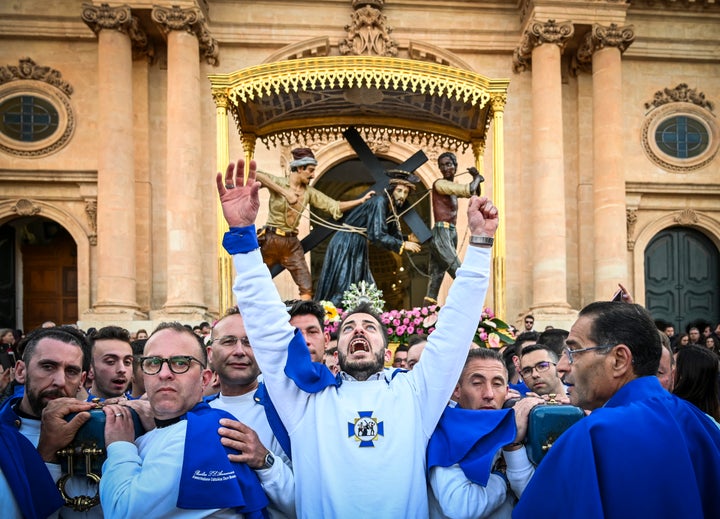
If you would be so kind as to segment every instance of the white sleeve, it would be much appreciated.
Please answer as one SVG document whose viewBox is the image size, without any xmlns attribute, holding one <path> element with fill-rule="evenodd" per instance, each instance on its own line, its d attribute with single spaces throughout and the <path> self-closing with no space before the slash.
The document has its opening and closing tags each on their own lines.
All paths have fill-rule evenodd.
<svg viewBox="0 0 720 519">
<path fill-rule="evenodd" d="M 275 460 L 273 466 L 268 469 L 261 469 L 255 471 L 267 496 L 273 507 L 280 511 L 284 517 L 291 518 L 296 518 L 294 476 L 287 456 L 277 454 L 283 450 L 279 446 L 272 445 L 269 449 L 274 452 Z"/>
<path fill-rule="evenodd" d="M 519 499 L 535 472 L 535 468 L 529 460 L 527 454 L 526 448 L 524 446 L 519 449 L 514 451 L 502 451 L 507 465 L 506 471 L 506 475 L 513 491 Z"/>
<path fill-rule="evenodd" d="M 427 345 L 414 369 L 407 374 L 411 379 L 418 394 L 422 410 L 423 430 L 427 437 L 431 436 L 449 399 L 462 371 L 469 348 L 479 323 L 489 283 L 491 248 L 468 247 L 462 266 L 457 272 L 457 276 L 450 289 L 446 303 L 440 311 L 436 328 L 428 337 Z"/>
<path fill-rule="evenodd" d="M 176 506 L 184 448 L 184 434 L 173 434 L 165 437 L 162 445 L 157 445 L 155 450 L 159 455 L 140 459 L 136 445 L 130 442 L 118 441 L 107 446 L 107 459 L 103 465 L 103 472 L 100 484 L 100 499 L 105 519 L 119 519 L 148 517 L 157 516 L 161 511 L 174 510 Z"/>
<path fill-rule="evenodd" d="M 486 488 L 469 481 L 458 464 L 448 467 L 441 467 L 437 466 L 430 469 L 429 479 L 432 491 L 444 515 L 452 519 L 475 519 L 479 517 L 485 517 L 492 513 L 504 503 L 506 498 L 507 484 L 503 478 L 491 473 Z"/>
<path fill-rule="evenodd" d="M 310 395 L 302 391 L 284 373 L 287 357 L 288 346 L 294 335 L 295 329 L 289 323 L 289 316 L 273 282 L 268 269 L 263 262 L 260 249 L 246 253 L 234 254 L 233 260 L 237 273 L 233 290 L 251 344 L 269 394 L 288 433 L 292 434 L 304 413 L 305 404 Z"/>
</svg>

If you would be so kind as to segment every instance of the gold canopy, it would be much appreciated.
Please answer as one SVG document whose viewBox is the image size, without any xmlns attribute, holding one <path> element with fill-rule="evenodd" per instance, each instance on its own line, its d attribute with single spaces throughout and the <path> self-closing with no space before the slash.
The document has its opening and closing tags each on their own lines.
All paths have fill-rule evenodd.
<svg viewBox="0 0 720 519">
<path fill-rule="evenodd" d="M 342 137 L 342 131 L 352 125 L 367 135 L 379 133 L 390 139 L 410 142 L 422 147 L 439 147 L 464 151 L 471 145 L 478 169 L 483 171 L 482 160 L 490 120 L 494 120 L 493 200 L 502 211 L 504 204 L 502 118 L 509 80 L 488 78 L 473 72 L 430 62 L 378 56 L 327 56 L 265 63 L 226 74 L 209 75 L 213 97 L 217 105 L 218 153 L 218 168 L 223 171 L 228 161 L 227 110 L 232 113 L 243 142 L 247 163 L 254 154 L 255 143 L 258 138 L 268 145 L 292 145 L 300 141 Z M 494 305 L 497 314 L 504 315 L 504 235 L 501 227 L 496 235 L 494 285 Z M 229 266 L 221 267 L 221 305 L 228 306 L 231 295 L 224 280 L 230 279 Z"/>
</svg>

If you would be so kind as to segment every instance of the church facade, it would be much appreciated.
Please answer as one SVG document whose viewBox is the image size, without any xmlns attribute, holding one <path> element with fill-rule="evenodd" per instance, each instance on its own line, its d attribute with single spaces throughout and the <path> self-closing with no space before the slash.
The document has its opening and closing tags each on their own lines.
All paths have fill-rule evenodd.
<svg viewBox="0 0 720 519">
<path fill-rule="evenodd" d="M 249 78 L 257 67 L 269 72 L 266 90 L 273 90 L 273 72 L 296 60 L 312 70 L 337 58 L 363 56 L 406 69 L 407 90 L 378 121 L 380 131 L 362 133 L 376 157 L 388 165 L 400 164 L 421 149 L 429 159 L 416 171 L 423 184 L 415 195 L 419 214 L 432 226 L 427 191 L 440 176 L 436 157 L 449 149 L 458 155 L 458 173 L 477 164 L 485 176 L 482 190 L 497 201 L 503 214 L 502 242 L 495 254 L 492 294 L 485 303 L 511 324 L 532 312 L 537 329 L 548 325 L 567 328 L 580 308 L 594 300 L 611 298 L 619 282 L 657 317 L 682 328 L 695 319 L 720 322 L 720 137 L 720 4 L 714 1 L 636 0 L 293 0 L 58 1 L 20 0 L 0 5 L 0 326 L 30 329 L 47 320 L 91 326 L 120 323 L 132 331 L 171 319 L 190 324 L 215 318 L 229 302 L 230 266 L 218 243 L 223 231 L 214 184 L 215 173 L 229 160 L 253 156 L 268 173 L 288 174 L 289 150 L 299 145 L 312 148 L 319 163 L 312 184 L 337 199 L 351 199 L 372 183 L 359 174 L 357 156 L 339 133 L 324 130 L 331 118 L 337 127 L 373 123 L 364 117 L 386 92 L 346 89 L 339 95 L 355 108 L 334 104 L 336 92 L 295 90 L 271 104 L 258 103 L 243 113 L 230 106 L 247 101 L 218 94 L 217 77 Z M 426 290 L 427 254 L 397 256 L 377 250 L 370 263 L 393 308 L 419 305 Z M 458 112 L 463 109 L 438 101 L 431 85 L 412 86 L 414 64 L 444 79 L 475 75 L 508 85 L 503 93 L 489 97 L 485 119 Z M 296 288 L 286 272 L 274 278 L 283 299 L 297 298 Z M 248 129 L 272 111 L 277 127 L 303 129 L 281 133 L 268 123 L 257 136 Z M 468 133 L 449 135 L 440 118 L 468 120 Z M 461 199 L 458 232 L 461 259 L 469 238 Z M 321 245 L 306 255 L 316 277 L 323 259 Z M 427 115 L 427 138 L 412 116 L 414 102 Z M 304 218 L 299 235 L 307 235 L 315 224 Z M 452 281 L 447 275 L 439 297 L 442 302 Z M 309 115 L 297 115 L 299 105 L 315 110 Z"/>
</svg>

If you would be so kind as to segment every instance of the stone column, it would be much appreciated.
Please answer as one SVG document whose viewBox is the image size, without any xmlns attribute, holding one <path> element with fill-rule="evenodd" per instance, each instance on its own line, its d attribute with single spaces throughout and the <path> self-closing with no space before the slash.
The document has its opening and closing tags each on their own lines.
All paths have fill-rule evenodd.
<svg viewBox="0 0 720 519">
<path fill-rule="evenodd" d="M 574 31 L 572 22 L 532 22 L 524 34 L 520 47 L 515 52 L 515 71 L 522 71 L 532 65 L 532 156 L 534 167 L 533 180 L 533 210 L 532 239 L 533 287 L 533 297 L 531 308 L 536 318 L 536 324 L 559 324 L 552 318 L 542 318 L 537 314 L 567 314 L 570 308 L 567 299 L 567 262 L 565 193 L 562 100 L 561 57 L 564 46 Z"/>
<path fill-rule="evenodd" d="M 208 307 L 204 291 L 204 280 L 207 273 L 202 263 L 202 256 L 199 252 L 203 242 L 201 222 L 207 209 L 203 207 L 197 192 L 210 186 L 211 178 L 201 169 L 201 105 L 200 46 L 207 33 L 202 12 L 197 8 L 183 9 L 177 6 L 168 8 L 156 6 L 152 11 L 152 18 L 167 36 L 167 148 L 166 169 L 167 245 L 167 296 L 163 310 L 166 316 L 173 316 L 182 321 L 204 319 Z"/>
<path fill-rule="evenodd" d="M 578 51 L 577 58 L 580 66 L 592 64 L 593 111 L 593 207 L 594 221 L 593 225 L 594 263 L 594 300 L 608 299 L 617 287 L 618 281 L 628 287 L 625 181 L 623 165 L 623 138 L 621 53 L 633 42 L 635 35 L 632 27 L 619 27 L 615 24 L 605 27 L 595 24 L 586 36 L 583 44 Z"/>
<path fill-rule="evenodd" d="M 131 319 L 139 314 L 136 300 L 135 199 L 132 74 L 132 44 L 130 33 L 139 31 L 137 21 L 132 19 L 130 7 L 110 7 L 106 4 L 95 6 L 87 4 L 83 7 L 82 19 L 98 35 L 98 105 L 97 132 L 98 146 L 97 247 L 97 296 L 92 306 L 93 312 L 116 314 L 119 319 Z"/>
</svg>

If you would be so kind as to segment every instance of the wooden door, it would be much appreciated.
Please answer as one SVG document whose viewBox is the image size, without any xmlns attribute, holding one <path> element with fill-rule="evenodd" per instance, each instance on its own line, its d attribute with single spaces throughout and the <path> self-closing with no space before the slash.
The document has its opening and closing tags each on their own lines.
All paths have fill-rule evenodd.
<svg viewBox="0 0 720 519">
<path fill-rule="evenodd" d="M 673 227 L 658 233 L 648 245 L 645 252 L 645 266 L 646 306 L 655 319 L 662 319 L 673 324 L 677 332 L 684 331 L 686 326 L 694 320 L 702 319 L 713 324 L 720 322 L 720 253 L 708 237 L 696 230 L 683 227 Z"/>
<path fill-rule="evenodd" d="M 77 291 L 77 257 L 76 246 L 71 236 L 57 223 L 45 220 L 38 223 L 42 225 L 33 225 L 32 240 L 23 240 L 21 247 L 24 287 L 23 310 L 25 330 L 32 330 L 48 320 L 59 324 L 75 324 L 78 318 Z"/>
</svg>

